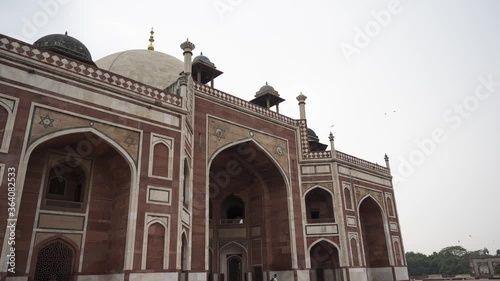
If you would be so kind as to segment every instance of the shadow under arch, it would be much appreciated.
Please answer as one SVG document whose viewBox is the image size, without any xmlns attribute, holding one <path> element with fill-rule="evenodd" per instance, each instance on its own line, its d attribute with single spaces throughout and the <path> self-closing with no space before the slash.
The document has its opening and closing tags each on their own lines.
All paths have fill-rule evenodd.
<svg viewBox="0 0 500 281">
<path fill-rule="evenodd" d="M 290 181 L 287 174 L 274 156 L 259 143 L 250 137 L 222 146 L 211 155 L 207 161 L 208 171 L 206 181 L 207 195 L 206 206 L 208 210 L 211 199 L 212 203 L 212 214 L 220 214 L 219 207 L 222 199 L 231 194 L 239 196 L 243 195 L 246 210 L 259 210 L 251 213 L 247 212 L 251 217 L 240 226 L 257 225 L 259 229 L 263 241 L 262 262 L 265 270 L 282 270 L 297 267 L 295 232 L 295 226 L 293 222 L 293 210 Z M 220 225 L 211 225 L 215 228 L 225 227 Z M 208 257 L 208 248 L 205 253 Z M 217 218 L 211 220 L 217 222 Z"/>
<path fill-rule="evenodd" d="M 257 146 L 261 151 L 267 155 L 267 156 L 273 163 L 280 172 L 284 179 L 287 184 L 287 189 L 288 187 L 289 179 L 286 173 L 269 151 L 258 142 L 255 139 L 251 138 L 247 138 L 241 140 L 230 143 L 219 148 L 211 155 L 208 161 L 207 166 L 210 170 L 211 165 L 213 161 L 218 155 L 219 154 L 229 148 L 240 145 L 245 143 L 250 142 Z"/>
<path fill-rule="evenodd" d="M 80 127 L 53 132 L 37 139 L 30 144 L 25 144 L 21 158 L 17 175 L 18 179 L 16 205 L 21 207 L 22 196 L 24 189 L 24 184 L 26 179 L 28 166 L 32 155 L 35 150 L 43 144 L 55 139 L 71 135 L 83 134 L 88 139 L 81 139 L 93 143 L 88 138 L 93 135 L 97 136 L 99 142 L 103 141 L 113 149 L 121 156 L 129 168 L 130 178 L 129 206 L 128 211 L 125 244 L 125 250 L 123 270 L 128 270 L 132 269 L 133 257 L 136 231 L 137 215 L 136 208 L 137 210 L 138 178 L 137 171 L 138 169 L 134 160 L 126 150 L 113 140 L 95 128 L 89 127 Z M 2 253 L 5 253 L 8 249 L 5 240 L 4 243 Z M 28 260 L 32 259 L 32 253 L 29 253 Z M 0 260 L 3 263 L 5 254 Z M 19 214 L 16 211 L 16 216 Z"/>
<path fill-rule="evenodd" d="M 83 127 L 81 128 L 75 128 L 58 131 L 53 132 L 38 138 L 34 141 L 25 149 L 26 151 L 23 157 L 23 161 L 27 161 L 31 155 L 34 149 L 38 147 L 41 144 L 52 139 L 59 137 L 73 134 L 84 133 L 94 134 L 104 141 L 109 145 L 115 149 L 121 156 L 127 160 L 131 167 L 131 172 L 133 172 L 132 167 L 136 168 L 136 164 L 134 160 L 126 150 L 112 139 L 103 133 L 96 129 L 91 127 Z"/>
<path fill-rule="evenodd" d="M 333 199 L 334 193 L 329 189 L 328 189 L 321 185 L 315 185 L 313 186 L 309 188 L 308 188 L 306 192 L 304 192 L 303 197 L 305 198 L 307 194 L 315 189 L 317 189 L 318 188 L 327 192 L 332 196 L 332 200 Z"/>
<path fill-rule="evenodd" d="M 390 239 L 390 234 L 388 226 L 388 222 L 384 208 L 371 194 L 367 194 L 361 199 L 357 205 L 357 210 L 359 215 L 358 219 L 358 223 L 360 227 L 360 232 L 361 236 L 359 239 L 362 248 L 364 264 L 369 268 L 376 267 L 388 267 L 394 265 L 394 258 L 392 248 L 392 243 Z"/>
<path fill-rule="evenodd" d="M 365 196 L 360 199 L 358 204 L 357 205 L 357 210 L 359 215 L 359 209 L 361 205 L 365 200 L 369 199 L 373 200 L 374 203 L 377 204 L 383 217 L 385 217 L 385 211 L 382 205 L 370 194 L 366 194 Z"/>
<path fill-rule="evenodd" d="M 307 189 L 302 196 L 303 207 L 305 205 L 305 223 L 335 223 L 336 221 L 334 207 L 334 202 L 335 200 L 333 191 L 330 190 L 320 185 L 315 185 L 312 187 Z"/>
</svg>

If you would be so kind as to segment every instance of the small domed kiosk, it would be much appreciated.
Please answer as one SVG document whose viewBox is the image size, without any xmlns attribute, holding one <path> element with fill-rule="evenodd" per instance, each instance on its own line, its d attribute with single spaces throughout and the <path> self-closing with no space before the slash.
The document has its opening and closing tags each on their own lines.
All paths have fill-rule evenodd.
<svg viewBox="0 0 500 281">
<path fill-rule="evenodd" d="M 95 66 L 90 53 L 86 46 L 81 42 L 75 38 L 74 38 L 66 34 L 53 34 L 45 36 L 35 41 L 33 45 L 43 50 L 52 51 L 85 63 Z"/>
</svg>

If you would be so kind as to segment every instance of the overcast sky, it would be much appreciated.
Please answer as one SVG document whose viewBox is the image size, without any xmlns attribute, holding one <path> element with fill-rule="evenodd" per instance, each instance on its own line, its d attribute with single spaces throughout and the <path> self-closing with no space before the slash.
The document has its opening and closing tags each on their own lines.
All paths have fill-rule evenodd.
<svg viewBox="0 0 500 281">
<path fill-rule="evenodd" d="M 487 247 L 492 253 L 500 248 L 500 225 L 498 221 L 500 189 L 494 178 L 500 171 L 500 109 L 500 1 L 470 0 L 433 0 L 307 1 L 217 0 L 181 1 L 140 1 L 2 0 L 0 4 L 0 32 L 31 43 L 47 34 L 67 32 L 87 46 L 95 60 L 118 51 L 147 48 L 150 27 L 155 29 L 155 49 L 182 59 L 180 44 L 187 38 L 196 45 L 195 55 L 202 51 L 224 74 L 215 80 L 216 88 L 249 101 L 266 80 L 286 101 L 280 105 L 281 112 L 293 118 L 300 118 L 296 98 L 301 91 L 307 96 L 306 110 L 309 127 L 315 130 L 323 143 L 328 143 L 328 132 L 334 131 L 336 149 L 382 165 L 384 152 L 389 154 L 405 250 L 429 254 L 450 245 L 460 245 L 471 251 Z"/>
</svg>

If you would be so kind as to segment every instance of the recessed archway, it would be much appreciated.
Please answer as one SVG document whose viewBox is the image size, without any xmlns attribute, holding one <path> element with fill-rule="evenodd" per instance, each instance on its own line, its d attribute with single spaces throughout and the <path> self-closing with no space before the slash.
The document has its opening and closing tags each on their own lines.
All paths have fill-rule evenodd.
<svg viewBox="0 0 500 281">
<path fill-rule="evenodd" d="M 131 217 L 130 209 L 134 209 L 134 203 L 130 202 L 132 190 L 136 188 L 135 181 L 135 163 L 125 150 L 108 138 L 92 128 L 79 128 L 51 134 L 37 140 L 27 149 L 19 173 L 20 183 L 22 182 L 20 210 L 21 217 L 38 211 L 29 207 L 28 197 L 37 196 L 41 203 L 38 210 L 47 210 L 55 214 L 59 213 L 67 215 L 88 213 L 86 219 L 86 230 L 109 238 L 95 241 L 83 238 L 81 247 L 85 250 L 78 253 L 82 263 L 76 265 L 78 270 L 85 270 L 91 264 L 85 253 L 92 253 L 91 257 L 99 262 L 97 268 L 93 265 L 94 270 L 103 274 L 114 272 L 121 272 L 127 268 L 127 261 L 132 259 L 132 255 L 127 255 L 127 246 L 133 246 L 133 240 L 130 234 L 135 235 L 129 228 L 135 229 L 135 217 Z M 29 249 L 33 246 L 18 250 L 18 258 L 30 260 L 36 254 Z M 106 227 L 95 222 L 103 218 L 108 218 Z M 29 226 L 19 225 L 19 229 L 28 232 Z M 36 267 L 35 263 L 27 263 L 27 269 Z M 32 245 L 33 241 L 27 241 L 27 245 Z M 62 230 L 66 227 L 59 224 Z"/>
<path fill-rule="evenodd" d="M 332 194 L 328 191 L 320 187 L 316 187 L 308 191 L 305 195 L 306 215 L 308 223 L 324 223 L 335 222 L 333 206 Z"/>
<path fill-rule="evenodd" d="M 212 245 L 218 245 L 219 241 L 247 241 L 250 252 L 255 253 L 253 261 L 243 261 L 246 272 L 250 272 L 255 264 L 261 266 L 264 271 L 273 270 L 288 269 L 292 267 L 292 247 L 289 222 L 287 181 L 284 173 L 273 157 L 259 145 L 251 140 L 226 147 L 217 152 L 209 163 L 209 184 L 208 184 L 210 215 L 212 232 L 217 234 L 212 241 Z M 228 272 L 220 268 L 223 261 L 219 261 L 219 273 L 227 276 Z M 215 246 L 215 256 L 220 256 L 220 250 Z"/>
<path fill-rule="evenodd" d="M 367 267 L 373 268 L 376 267 L 389 267 L 390 263 L 389 254 L 384 224 L 383 213 L 380 206 L 371 196 L 368 196 L 363 199 L 359 205 L 359 209 L 360 222 L 362 233 L 362 237 L 365 260 Z"/>
<path fill-rule="evenodd" d="M 324 239 L 319 239 L 309 247 L 310 264 L 311 272 L 311 280 L 319 281 L 336 280 L 340 280 L 341 272 L 339 271 L 340 267 L 339 252 L 338 247 L 332 242 L 328 240 Z"/>
<path fill-rule="evenodd" d="M 219 249 L 219 272 L 224 275 L 224 281 L 240 281 L 245 280 L 245 274 L 248 270 L 248 256 L 247 249 L 240 244 L 236 242 L 229 242 Z"/>
</svg>

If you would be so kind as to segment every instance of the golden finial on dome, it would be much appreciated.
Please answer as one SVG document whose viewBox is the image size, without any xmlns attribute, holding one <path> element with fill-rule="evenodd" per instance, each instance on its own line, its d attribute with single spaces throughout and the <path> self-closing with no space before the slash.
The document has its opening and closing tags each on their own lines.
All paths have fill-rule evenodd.
<svg viewBox="0 0 500 281">
<path fill-rule="evenodd" d="M 151 28 L 149 42 L 151 43 L 149 44 L 147 49 L 150 50 L 154 50 L 153 42 L 155 41 L 154 39 L 154 35 L 153 37 L 154 33 L 153 28 Z"/>
</svg>

